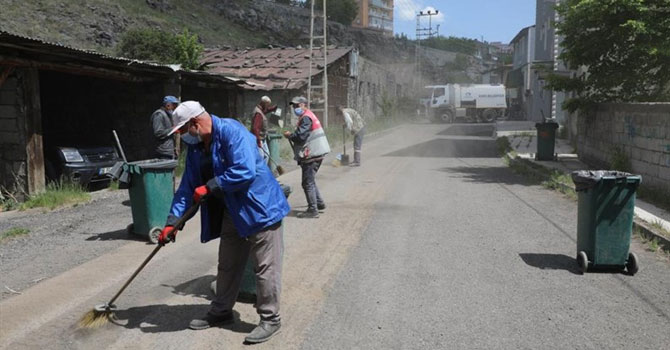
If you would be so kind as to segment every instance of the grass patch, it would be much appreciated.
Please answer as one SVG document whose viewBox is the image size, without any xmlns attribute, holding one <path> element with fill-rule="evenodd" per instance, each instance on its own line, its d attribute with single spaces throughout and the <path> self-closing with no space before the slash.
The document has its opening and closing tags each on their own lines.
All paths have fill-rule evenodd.
<svg viewBox="0 0 670 350">
<path fill-rule="evenodd" d="M 650 226 L 653 228 L 660 234 L 665 237 L 670 238 L 670 231 L 667 230 L 660 221 L 656 220 L 652 222 L 651 221 Z"/>
<path fill-rule="evenodd" d="M 108 188 L 109 191 L 115 191 L 119 189 L 119 182 L 115 180 L 112 180 L 109 185 Z"/>
<path fill-rule="evenodd" d="M 512 147 L 508 137 L 506 136 L 501 136 L 496 139 L 496 141 L 497 151 L 500 156 L 504 155 L 512 150 Z"/>
<path fill-rule="evenodd" d="M 7 239 L 13 238 L 26 235 L 30 232 L 28 229 L 20 227 L 14 227 L 0 234 L 0 241 Z"/>
<path fill-rule="evenodd" d="M 558 192 L 562 193 L 573 200 L 577 201 L 577 194 L 574 188 L 574 183 L 570 175 L 558 171 L 554 171 L 550 174 L 549 178 L 541 183 L 546 188 L 558 191 Z"/>
<path fill-rule="evenodd" d="M 48 184 L 45 192 L 32 196 L 25 202 L 21 204 L 19 209 L 22 210 L 40 207 L 51 209 L 66 205 L 82 203 L 90 200 L 90 195 L 81 185 L 65 181 L 60 181 L 58 182 L 53 182 Z"/>
</svg>

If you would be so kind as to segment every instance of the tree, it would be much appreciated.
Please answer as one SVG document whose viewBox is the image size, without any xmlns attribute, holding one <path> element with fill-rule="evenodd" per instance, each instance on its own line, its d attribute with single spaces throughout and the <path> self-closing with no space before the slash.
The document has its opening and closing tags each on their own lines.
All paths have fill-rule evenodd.
<svg viewBox="0 0 670 350">
<path fill-rule="evenodd" d="M 198 41 L 197 35 L 190 33 L 187 28 L 180 34 L 173 34 L 154 29 L 133 29 L 126 32 L 122 37 L 120 42 L 117 47 L 117 51 L 118 55 L 125 57 L 142 60 L 152 61 L 164 64 L 179 64 L 185 69 L 197 69 L 200 67 L 199 58 L 204 48 Z"/>
<path fill-rule="evenodd" d="M 603 1 L 581 0 L 565 0 L 556 7 L 562 21 L 555 24 L 558 34 L 563 37 L 562 43 L 563 51 L 559 57 L 571 69 L 586 68 L 585 72 L 573 77 L 549 75 L 549 87 L 556 90 L 576 93 L 578 97 L 567 100 L 564 106 L 571 112 L 580 109 L 587 109 L 597 103 L 623 101 L 656 101 L 667 99 L 670 79 L 670 0 L 611 0 Z"/>
<path fill-rule="evenodd" d="M 119 56 L 141 60 L 147 60 L 162 63 L 175 63 L 174 58 L 174 51 L 177 41 L 175 35 L 155 29 L 138 29 L 130 29 L 123 35 L 117 47 L 117 52 Z"/>
<path fill-rule="evenodd" d="M 327 15 L 329 19 L 346 25 L 351 25 L 351 24 L 358 14 L 358 3 L 354 0 L 331 0 L 327 2 Z M 323 10 L 323 0 L 310 0 L 315 2 L 315 9 L 319 10 Z M 306 3 L 310 5 L 308 0 Z"/>
<path fill-rule="evenodd" d="M 180 63 L 184 69 L 188 69 L 195 70 L 200 68 L 200 56 L 204 48 L 198 41 L 197 35 L 189 33 L 188 29 L 186 29 L 180 34 L 176 35 L 176 39 L 177 43 L 176 48 L 176 62 Z"/>
</svg>

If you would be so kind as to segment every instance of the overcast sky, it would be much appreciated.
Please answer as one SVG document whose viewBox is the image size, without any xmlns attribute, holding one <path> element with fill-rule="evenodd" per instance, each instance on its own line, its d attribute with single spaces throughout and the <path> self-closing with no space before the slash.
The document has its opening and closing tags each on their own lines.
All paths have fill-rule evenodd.
<svg viewBox="0 0 670 350">
<path fill-rule="evenodd" d="M 437 16 L 432 16 L 433 30 L 439 24 L 439 34 L 445 36 L 465 37 L 475 39 L 483 39 L 490 42 L 499 41 L 507 43 L 523 28 L 535 23 L 535 6 L 536 0 L 394 0 L 394 30 L 396 34 L 404 33 L 411 38 L 415 38 L 416 26 L 416 14 L 422 10 L 440 11 Z M 421 27 L 428 28 L 428 17 L 421 17 Z"/>
</svg>

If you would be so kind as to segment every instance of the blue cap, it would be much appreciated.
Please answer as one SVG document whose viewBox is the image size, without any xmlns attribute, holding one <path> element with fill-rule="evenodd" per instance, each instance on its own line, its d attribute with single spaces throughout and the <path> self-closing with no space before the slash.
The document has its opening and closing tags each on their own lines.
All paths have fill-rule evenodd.
<svg viewBox="0 0 670 350">
<path fill-rule="evenodd" d="M 176 97 L 169 95 L 167 96 L 165 96 L 163 100 L 163 104 L 169 103 L 178 104 L 179 104 L 179 100 Z"/>
</svg>

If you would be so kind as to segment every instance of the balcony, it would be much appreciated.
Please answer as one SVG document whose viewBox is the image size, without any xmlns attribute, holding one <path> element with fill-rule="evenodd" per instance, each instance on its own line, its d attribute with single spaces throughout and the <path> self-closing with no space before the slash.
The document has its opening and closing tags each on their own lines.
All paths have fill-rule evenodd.
<svg viewBox="0 0 670 350">
<path fill-rule="evenodd" d="M 371 7 L 374 7 L 386 10 L 393 11 L 393 6 L 388 3 L 387 1 L 381 0 L 371 0 L 369 3 Z"/>
</svg>

